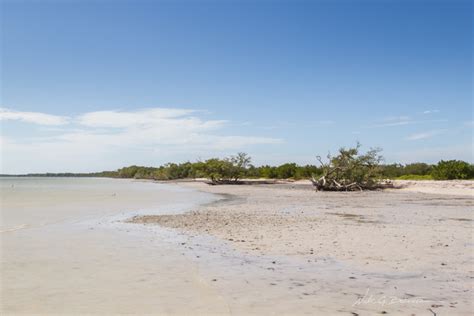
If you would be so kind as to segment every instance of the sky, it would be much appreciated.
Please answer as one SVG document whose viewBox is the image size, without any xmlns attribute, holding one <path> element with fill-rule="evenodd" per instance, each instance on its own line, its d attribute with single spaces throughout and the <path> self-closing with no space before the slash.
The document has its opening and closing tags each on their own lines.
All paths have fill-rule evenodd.
<svg viewBox="0 0 474 316">
<path fill-rule="evenodd" d="M 255 165 L 284 163 L 317 164 L 315 157 L 361 141 L 363 150 L 381 146 L 387 163 L 436 162 L 442 159 L 459 159 L 473 162 L 472 40 L 473 36 L 472 2 L 457 0 L 410 1 L 406 0 L 354 1 L 242 1 L 16 1 L 1 1 L 0 173 L 61 172 L 85 172 L 116 169 L 130 164 L 156 166 L 170 161 L 179 162 L 227 156 L 241 151 L 249 153 Z"/>
</svg>

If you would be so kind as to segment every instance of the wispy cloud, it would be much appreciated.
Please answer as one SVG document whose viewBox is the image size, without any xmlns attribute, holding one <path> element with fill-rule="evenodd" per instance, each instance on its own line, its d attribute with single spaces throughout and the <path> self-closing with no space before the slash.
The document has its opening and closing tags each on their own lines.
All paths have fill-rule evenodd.
<svg viewBox="0 0 474 316">
<path fill-rule="evenodd" d="M 408 140 L 413 141 L 426 139 L 431 138 L 438 135 L 442 134 L 447 131 L 443 129 L 444 130 L 435 130 L 418 133 L 413 134 L 407 137 L 406 140 Z"/>
<path fill-rule="evenodd" d="M 162 121 L 190 115 L 197 111 L 186 109 L 156 108 L 150 108 L 131 112 L 129 111 L 99 111 L 86 113 L 78 117 L 77 120 L 79 124 L 92 127 L 113 127 L 117 128 L 135 126 L 144 126 L 158 123 Z"/>
<path fill-rule="evenodd" d="M 63 125 L 68 124 L 69 118 L 65 116 L 61 116 L 53 115 L 37 112 L 26 112 L 16 111 L 5 108 L 0 108 L 0 120 L 12 120 L 19 121 L 41 125 L 47 125 L 51 126 L 58 125 Z"/>
<path fill-rule="evenodd" d="M 431 109 L 433 110 L 426 110 L 422 113 L 425 114 L 430 114 L 439 113 L 440 111 L 436 109 Z"/>
<path fill-rule="evenodd" d="M 381 119 L 380 121 L 368 127 L 371 128 L 384 127 L 399 126 L 403 125 L 412 124 L 413 123 L 413 119 L 411 117 L 407 116 L 398 116 L 394 117 L 389 117 Z"/>
<path fill-rule="evenodd" d="M 25 136 L 8 135 L 8 142 L 2 141 L 2 153 L 8 162 L 3 168 L 8 168 L 9 164 L 15 164 L 19 157 L 40 157 L 47 165 L 60 164 L 68 166 L 65 170 L 71 170 L 71 166 L 84 165 L 85 162 L 99 166 L 98 162 L 114 160 L 116 165 L 120 166 L 126 163 L 137 163 L 158 155 L 168 155 L 173 152 L 178 152 L 186 156 L 190 159 L 194 158 L 196 153 L 206 153 L 210 155 L 215 155 L 221 152 L 240 150 L 253 145 L 277 144 L 282 143 L 283 139 L 253 135 L 242 135 L 226 132 L 226 128 L 233 125 L 226 120 L 210 120 L 197 116 L 204 112 L 184 109 L 149 108 L 135 111 L 100 111 L 84 113 L 67 119 L 44 113 L 34 113 L 34 116 L 25 115 L 25 112 L 6 111 L 2 112 L 9 120 L 20 116 L 22 121 L 36 124 L 49 125 L 62 125 L 61 128 L 39 127 L 37 131 L 42 131 L 46 134 L 32 134 Z M 13 172 L 8 170 L 2 170 L 6 172 Z"/>
<path fill-rule="evenodd" d="M 149 108 L 135 111 L 100 111 L 84 113 L 63 123 L 73 125 L 58 130 L 56 135 L 47 137 L 48 141 L 61 141 L 73 143 L 84 143 L 104 146 L 151 145 L 181 145 L 185 144 L 207 146 L 216 144 L 227 145 L 224 147 L 240 147 L 249 144 L 262 144 L 267 143 L 272 144 L 281 142 L 281 139 L 268 138 L 255 136 L 221 135 L 213 133 L 226 126 L 227 120 L 204 120 L 193 115 L 197 111 L 184 109 Z M 35 113 L 37 117 L 56 117 L 48 114 Z"/>
<path fill-rule="evenodd" d="M 371 125 L 367 126 L 369 128 L 373 128 L 392 127 L 410 125 L 429 123 L 436 123 L 447 122 L 447 120 L 445 119 L 427 120 L 416 120 L 409 116 L 399 116 L 397 117 L 391 117 L 385 118 Z"/>
</svg>

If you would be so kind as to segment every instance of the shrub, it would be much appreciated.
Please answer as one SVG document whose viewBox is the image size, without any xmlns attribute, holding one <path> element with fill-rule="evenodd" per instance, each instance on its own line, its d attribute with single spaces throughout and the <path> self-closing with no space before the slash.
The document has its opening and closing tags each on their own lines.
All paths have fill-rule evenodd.
<svg viewBox="0 0 474 316">
<path fill-rule="evenodd" d="M 312 181 L 317 190 L 341 191 L 371 189 L 376 189 L 381 187 L 380 180 L 382 176 L 382 170 L 379 163 L 384 159 L 380 154 L 381 149 L 372 149 L 364 154 L 359 154 L 360 144 L 357 144 L 357 146 L 349 149 L 341 148 L 336 156 L 327 155 L 328 162 L 323 162 L 320 156 L 317 157 L 321 164 L 322 176 L 317 180 L 313 178 Z"/>
<path fill-rule="evenodd" d="M 251 158 L 247 154 L 243 153 L 239 153 L 235 156 L 232 156 L 228 158 L 222 159 L 215 158 L 209 159 L 204 162 L 201 167 L 204 175 L 208 178 L 214 183 L 225 182 L 238 182 L 238 180 L 245 176 L 249 166 L 250 166 Z"/>
<path fill-rule="evenodd" d="M 245 177 L 249 166 L 250 166 L 251 159 L 246 153 L 240 152 L 238 154 L 227 159 L 232 165 L 230 177 L 233 181 L 237 181 L 242 178 Z"/>
<path fill-rule="evenodd" d="M 432 166 L 425 163 L 412 163 L 404 166 L 403 170 L 405 175 L 429 175 L 432 169 Z"/>
<path fill-rule="evenodd" d="M 389 178 L 396 178 L 400 176 L 404 175 L 404 166 L 401 164 L 393 163 L 395 164 L 386 165 L 382 166 L 382 173 L 384 177 Z"/>
<path fill-rule="evenodd" d="M 321 175 L 322 171 L 321 169 L 313 165 L 306 165 L 304 166 L 298 166 L 294 178 L 297 179 L 309 179 L 313 177 L 316 177 Z"/>
<path fill-rule="evenodd" d="M 297 169 L 297 165 L 294 163 L 287 163 L 282 165 L 281 165 L 276 168 L 276 177 L 280 179 L 285 179 L 294 178 L 296 174 Z"/>
<path fill-rule="evenodd" d="M 405 165 L 395 163 L 393 164 L 385 165 L 381 166 L 383 176 L 387 178 L 398 178 L 402 176 L 419 175 L 430 175 L 433 166 L 425 163 L 413 163 Z"/>
<path fill-rule="evenodd" d="M 263 178 L 272 179 L 277 178 L 277 176 L 276 167 L 268 166 L 270 165 L 266 165 L 258 168 L 259 172 L 259 177 Z"/>
<path fill-rule="evenodd" d="M 446 161 L 442 160 L 435 166 L 434 166 L 431 174 L 434 179 L 439 180 L 467 179 L 471 179 L 474 178 L 474 166 L 466 162 L 458 160 L 452 160 Z"/>
</svg>

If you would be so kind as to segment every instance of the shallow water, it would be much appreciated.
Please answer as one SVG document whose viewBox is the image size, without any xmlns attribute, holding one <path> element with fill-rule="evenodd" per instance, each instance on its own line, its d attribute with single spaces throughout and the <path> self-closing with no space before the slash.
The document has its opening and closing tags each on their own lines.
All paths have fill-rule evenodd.
<svg viewBox="0 0 474 316">
<path fill-rule="evenodd" d="M 187 206 L 202 203 L 212 199 L 211 195 L 175 186 L 142 181 L 136 181 L 124 179 L 90 178 L 59 178 L 5 177 L 0 179 L 0 205 L 2 209 L 0 227 L 0 231 L 42 226 L 60 222 L 79 221 L 90 217 L 95 218 L 100 216 L 143 211 L 149 213 L 164 212 L 168 213 L 183 209 Z"/>
<path fill-rule="evenodd" d="M 200 281 L 192 263 L 173 247 L 171 242 L 158 240 L 149 234 L 132 233 L 118 220 L 142 213 L 168 214 L 184 211 L 197 204 L 217 199 L 212 195 L 170 185 L 125 180 L 78 178 L 1 178 L 1 185 L 1 311 L 8 314 L 27 313 L 153 313 L 180 314 L 190 311 L 219 313 L 227 311 L 213 290 Z"/>
</svg>

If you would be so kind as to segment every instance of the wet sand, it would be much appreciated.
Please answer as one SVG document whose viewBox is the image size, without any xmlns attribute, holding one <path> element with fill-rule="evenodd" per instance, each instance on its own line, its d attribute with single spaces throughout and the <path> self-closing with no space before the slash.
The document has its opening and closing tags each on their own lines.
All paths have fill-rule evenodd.
<svg viewBox="0 0 474 316">
<path fill-rule="evenodd" d="M 430 186 L 428 182 L 398 190 L 338 193 L 328 192 L 314 192 L 306 182 L 274 185 L 210 186 L 200 183 L 182 183 L 178 185 L 221 195 L 223 200 L 177 215 L 139 216 L 131 221 L 152 226 L 156 224 L 184 234 L 188 239 L 185 245 L 199 248 L 202 243 L 195 241 L 206 237 L 211 239 L 219 258 L 236 257 L 241 259 L 241 265 L 232 265 L 218 277 L 226 281 L 214 284 L 236 314 L 305 314 L 320 313 L 348 315 L 382 314 L 419 315 L 471 315 L 473 311 L 473 216 L 472 182 L 455 183 L 455 189 L 451 183 L 437 183 L 438 187 Z M 427 190 L 436 194 L 419 193 Z M 217 274 L 219 267 L 210 270 Z"/>
</svg>

